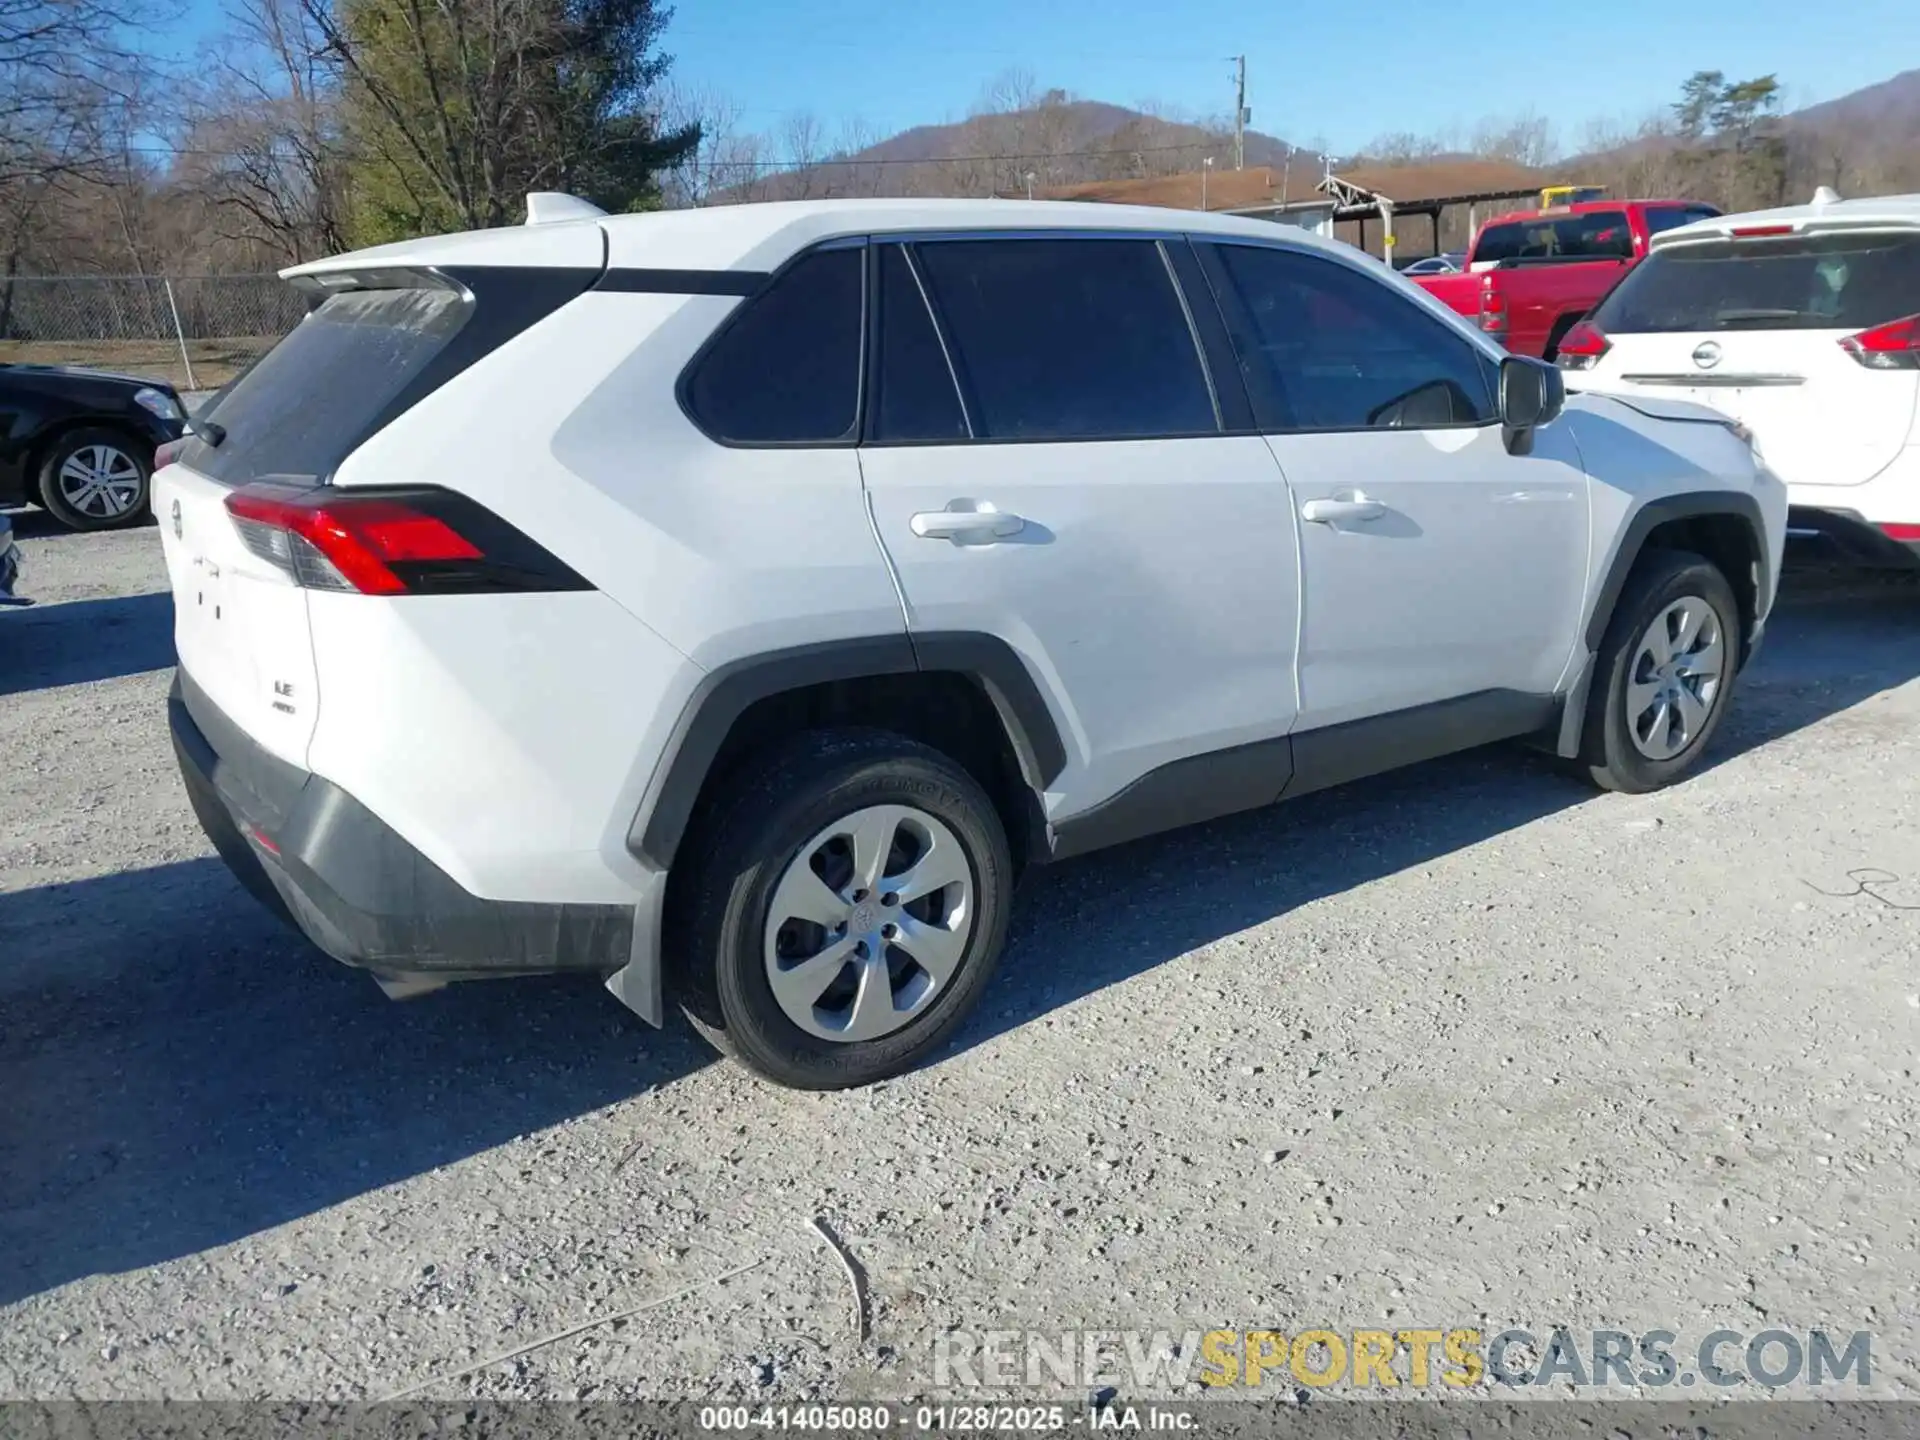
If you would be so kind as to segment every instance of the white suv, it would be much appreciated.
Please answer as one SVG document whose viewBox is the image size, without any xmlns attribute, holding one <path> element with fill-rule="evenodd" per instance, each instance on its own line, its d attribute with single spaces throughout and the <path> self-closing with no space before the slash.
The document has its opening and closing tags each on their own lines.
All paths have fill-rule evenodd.
<svg viewBox="0 0 1920 1440">
<path fill-rule="evenodd" d="M 1788 485 L 1792 531 L 1823 537 L 1856 562 L 1905 568 L 1920 563 L 1920 195 L 1841 201 L 1824 190 L 1812 204 L 1709 219 L 1654 236 L 1650 253 L 1562 344 L 1557 356 L 1574 388 L 1625 395 L 1690 398 L 1723 412 L 1750 430 L 1762 460 Z"/>
<path fill-rule="evenodd" d="M 177 619 L 176 749 L 201 822 L 241 879 L 327 951 L 402 994 L 474 975 L 586 970 L 656 1025 L 670 993 L 714 1041 L 779 1082 L 825 1089 L 902 1070 L 950 1034 L 989 982 L 1021 869 L 1486 742 L 1527 736 L 1619 790 L 1662 786 L 1696 764 L 1773 603 L 1786 501 L 1734 428 L 1698 406 L 1565 398 L 1557 370 L 1498 351 L 1457 316 L 1364 255 L 1285 227 L 1210 215 L 1038 202 L 813 202 L 609 218 L 562 197 L 536 197 L 528 226 L 392 245 L 288 271 L 317 305 L 295 332 L 220 398 L 154 478 Z"/>
</svg>

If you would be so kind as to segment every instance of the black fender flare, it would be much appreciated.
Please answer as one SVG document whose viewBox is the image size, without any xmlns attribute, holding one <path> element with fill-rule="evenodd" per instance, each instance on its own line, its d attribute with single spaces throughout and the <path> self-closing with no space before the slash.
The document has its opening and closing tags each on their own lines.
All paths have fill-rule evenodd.
<svg viewBox="0 0 1920 1440">
<path fill-rule="evenodd" d="M 1748 492 L 1731 490 L 1680 493 L 1646 501 L 1631 517 L 1588 616 L 1584 639 L 1589 653 L 1598 650 L 1627 579 L 1645 547 L 1648 536 L 1659 526 L 1676 521 L 1729 515 L 1743 521 L 1748 528 L 1755 565 L 1756 620 L 1765 618 L 1761 608 L 1772 589 L 1771 559 L 1766 542 L 1764 522 L 1757 499 Z"/>
<path fill-rule="evenodd" d="M 670 739 L 659 780 L 649 787 L 651 803 L 642 805 L 629 830 L 628 849 L 657 871 L 669 870 L 688 827 L 701 790 L 730 730 L 747 708 L 774 695 L 829 682 L 898 674 L 950 672 L 962 674 L 981 686 L 1005 730 L 1025 782 L 1037 798 L 1058 776 L 1066 764 L 1066 749 L 1056 720 L 1025 663 L 1005 639 L 977 632 L 902 633 L 816 643 L 747 657 L 714 669 L 703 679 L 683 710 Z"/>
<path fill-rule="evenodd" d="M 1772 590 L 1771 562 L 1762 515 L 1756 498 L 1744 491 L 1701 491 L 1659 497 L 1643 504 L 1630 518 L 1586 620 L 1578 668 L 1567 691 L 1558 732 L 1551 748 L 1561 757 L 1572 758 L 1580 753 L 1590 688 L 1596 659 L 1626 581 L 1645 549 L 1647 539 L 1656 528 L 1670 522 L 1708 517 L 1735 516 L 1747 525 L 1755 568 L 1755 622 L 1764 618 L 1760 608 Z M 1738 665 L 1743 668 L 1755 645 L 1754 625 L 1745 625 Z"/>
</svg>

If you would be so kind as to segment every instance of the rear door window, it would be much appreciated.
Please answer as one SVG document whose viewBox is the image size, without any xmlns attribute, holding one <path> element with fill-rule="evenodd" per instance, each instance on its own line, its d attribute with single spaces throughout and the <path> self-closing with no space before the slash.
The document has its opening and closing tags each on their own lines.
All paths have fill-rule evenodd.
<svg viewBox="0 0 1920 1440">
<path fill-rule="evenodd" d="M 976 438 L 1034 441 L 1147 438 L 1217 433 L 1220 424 L 1197 340 L 1165 255 L 1153 239 L 962 239 L 920 243 L 914 252 L 960 381 Z"/>
<path fill-rule="evenodd" d="M 272 350 L 222 391 L 204 415 L 226 431 L 220 445 L 194 444 L 185 458 L 193 470 L 233 485 L 268 477 L 315 484 L 325 477 L 370 430 L 385 411 L 470 322 L 475 303 L 461 290 L 423 286 L 349 291 L 328 296 Z"/>
<path fill-rule="evenodd" d="M 1656 250 L 1621 281 L 1595 311 L 1593 321 L 1602 331 L 1619 334 L 1765 330 L 1862 330 L 1920 312 L 1920 235 L 1912 232 L 1831 233 L 1691 243 Z"/>
<path fill-rule="evenodd" d="M 845 246 L 808 253 L 779 274 L 766 290 L 742 303 L 688 373 L 685 395 L 688 412 L 710 437 L 736 444 L 822 444 L 852 440 L 858 411 L 863 344 L 863 249 Z"/>
<path fill-rule="evenodd" d="M 872 435 L 877 442 L 925 442 L 966 440 L 971 433 L 963 410 L 954 375 L 908 252 L 898 244 L 879 247 L 877 306 L 878 353 L 871 402 L 873 408 Z"/>
</svg>

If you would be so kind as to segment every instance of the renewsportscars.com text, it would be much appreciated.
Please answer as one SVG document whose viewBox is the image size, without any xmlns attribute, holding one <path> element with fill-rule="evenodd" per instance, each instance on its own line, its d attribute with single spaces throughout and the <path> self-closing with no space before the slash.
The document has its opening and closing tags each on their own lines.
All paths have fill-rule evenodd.
<svg viewBox="0 0 1920 1440">
<path fill-rule="evenodd" d="M 1865 1389 L 1872 1382 L 1872 1334 L 1865 1331 L 1713 1330 L 1695 1341 L 1668 1330 L 1642 1331 L 1453 1327 L 1337 1330 L 1320 1326 L 1296 1331 L 1220 1329 L 1179 1334 L 1114 1330 L 949 1332 L 934 1341 L 933 1382 L 963 1392 L 1119 1386 L 1138 1392 L 1183 1389 L 1195 1382 L 1219 1393 L 1274 1386 L 1369 1390 L 1447 1390 L 1539 1387 L 1722 1391 L 1741 1386 L 1775 1389 L 1843 1385 Z"/>
</svg>

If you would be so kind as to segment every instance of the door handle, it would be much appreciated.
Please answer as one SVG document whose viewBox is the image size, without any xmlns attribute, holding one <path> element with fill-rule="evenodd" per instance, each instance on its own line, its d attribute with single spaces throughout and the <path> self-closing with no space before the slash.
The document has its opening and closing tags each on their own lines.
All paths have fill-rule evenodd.
<svg viewBox="0 0 1920 1440">
<path fill-rule="evenodd" d="M 1025 527 L 1024 519 L 1016 514 L 998 511 L 988 503 L 975 507 L 915 513 L 910 519 L 910 528 L 915 535 L 924 538 L 958 540 L 973 540 L 1008 537 L 1019 533 Z"/>
<path fill-rule="evenodd" d="M 1349 498 L 1320 498 L 1307 501 L 1301 508 L 1301 517 L 1308 522 L 1330 524 L 1341 521 L 1370 522 L 1384 516 L 1387 508 L 1383 503 L 1369 499 L 1357 493 Z"/>
</svg>

